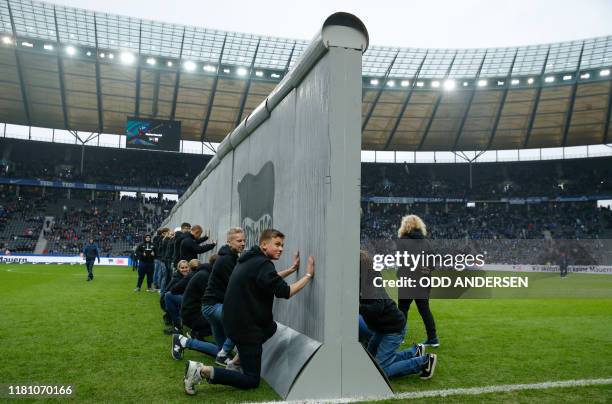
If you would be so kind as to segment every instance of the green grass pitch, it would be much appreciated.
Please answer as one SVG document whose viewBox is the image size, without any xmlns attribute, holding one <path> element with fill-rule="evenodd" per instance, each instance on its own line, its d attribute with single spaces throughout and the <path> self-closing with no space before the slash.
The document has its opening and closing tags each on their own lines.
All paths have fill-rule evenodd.
<svg viewBox="0 0 612 404">
<path fill-rule="evenodd" d="M 278 400 L 276 393 L 264 383 L 256 391 L 241 391 L 228 387 L 200 384 L 196 398 L 186 396 L 182 389 L 183 361 L 173 361 L 170 356 L 170 337 L 163 335 L 158 293 L 133 292 L 137 275 L 131 269 L 120 267 L 94 267 L 95 281 L 86 283 L 85 266 L 6 264 L 0 267 L 0 384 L 65 384 L 72 384 L 76 392 L 71 400 L 81 402 L 224 402 Z M 612 298 L 568 299 L 431 300 L 431 306 L 436 319 L 442 346 L 432 350 L 439 354 L 439 363 L 433 380 L 422 381 L 415 376 L 396 379 L 392 382 L 395 392 L 401 392 L 495 385 L 612 377 Z M 612 385 L 578 387 L 427 399 L 427 402 L 569 402 L 612 402 Z M 410 311 L 407 343 L 424 340 L 424 329 L 415 307 Z M 596 286 L 609 281 L 606 275 L 571 275 L 564 285 L 571 284 L 573 278 Z M 185 358 L 213 362 L 197 352 L 185 351 Z"/>
</svg>

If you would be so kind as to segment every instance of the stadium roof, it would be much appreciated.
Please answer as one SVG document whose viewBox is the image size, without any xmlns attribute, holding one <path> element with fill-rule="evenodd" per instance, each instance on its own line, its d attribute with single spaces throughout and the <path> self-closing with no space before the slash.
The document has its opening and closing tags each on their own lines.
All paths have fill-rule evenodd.
<svg viewBox="0 0 612 404">
<path fill-rule="evenodd" d="M 13 124 L 105 133 L 123 133 L 127 115 L 181 120 L 183 140 L 219 142 L 265 98 L 293 65 L 307 45 L 307 41 L 268 37 L 150 21 L 26 0 L 0 0 L 0 121 Z M 363 59 L 363 150 L 477 150 L 572 146 L 609 143 L 612 138 L 611 116 L 612 82 L 612 36 L 567 42 L 509 48 L 469 49 L 423 49 L 370 46 Z"/>
</svg>

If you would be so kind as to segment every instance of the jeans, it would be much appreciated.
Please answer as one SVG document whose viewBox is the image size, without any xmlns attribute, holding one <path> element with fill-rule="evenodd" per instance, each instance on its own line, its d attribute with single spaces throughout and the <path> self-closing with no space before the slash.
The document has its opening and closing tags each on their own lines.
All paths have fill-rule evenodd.
<svg viewBox="0 0 612 404">
<path fill-rule="evenodd" d="M 214 305 L 204 305 L 202 308 L 202 313 L 211 326 L 212 333 L 218 347 L 226 352 L 230 352 L 234 348 L 235 344 L 228 338 L 226 338 L 222 322 L 222 311 L 223 305 L 219 302 Z"/>
<path fill-rule="evenodd" d="M 182 327 L 180 315 L 180 311 L 182 302 L 183 295 L 175 295 L 167 291 L 164 296 L 165 302 L 165 306 L 166 310 L 171 317 L 173 326 L 179 329 Z"/>
<path fill-rule="evenodd" d="M 414 299 L 415 301 L 420 315 L 424 323 L 426 330 L 428 340 L 437 338 L 436 331 L 436 327 L 434 318 L 429 307 L 429 299 Z M 399 309 L 405 316 L 407 320 L 408 311 L 413 300 L 413 299 L 399 299 L 398 304 Z"/>
<path fill-rule="evenodd" d="M 152 279 L 154 268 L 153 263 L 148 262 L 144 262 L 140 261 L 138 269 L 138 275 L 137 288 L 141 287 L 146 274 L 147 282 L 147 288 L 151 288 L 152 283 Z"/>
<path fill-rule="evenodd" d="M 163 264 L 163 270 L 161 275 L 160 273 L 160 291 L 162 295 L 166 292 L 166 288 L 168 285 L 171 279 L 172 273 L 172 269 L 168 261 L 161 264 Z"/>
<path fill-rule="evenodd" d="M 161 261 L 158 259 L 154 259 L 154 266 L 153 283 L 156 288 L 158 288 L 160 284 L 160 280 L 159 275 L 160 277 Z"/>
<path fill-rule="evenodd" d="M 382 333 L 374 332 L 368 346 L 368 352 L 374 357 L 385 373 L 389 378 L 419 373 L 424 365 L 427 361 L 427 356 L 415 357 L 416 349 L 414 345 L 410 348 L 399 352 L 396 351 L 403 341 L 405 332 L 404 331 L 397 333 Z"/>
<path fill-rule="evenodd" d="M 218 347 L 216 345 L 209 342 L 200 340 L 195 338 L 188 338 L 186 345 L 187 348 L 209 355 L 213 357 L 216 357 L 219 351 Z"/>
<path fill-rule="evenodd" d="M 93 268 L 95 260 L 96 259 L 86 259 L 86 266 L 88 274 L 88 279 L 93 279 Z"/>
<path fill-rule="evenodd" d="M 232 386 L 243 389 L 247 389 L 258 388 L 260 381 L 262 349 L 262 344 L 242 344 L 238 343 L 237 347 L 240 357 L 240 363 L 244 373 L 238 372 L 221 368 L 214 368 L 214 375 L 208 382 L 212 384 L 220 384 Z"/>
</svg>

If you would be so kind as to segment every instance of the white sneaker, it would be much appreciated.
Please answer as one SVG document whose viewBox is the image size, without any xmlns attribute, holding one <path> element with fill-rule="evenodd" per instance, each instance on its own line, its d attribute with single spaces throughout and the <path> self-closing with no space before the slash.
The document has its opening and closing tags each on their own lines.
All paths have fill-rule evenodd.
<svg viewBox="0 0 612 404">
<path fill-rule="evenodd" d="M 199 362 L 192 361 L 188 361 L 185 368 L 184 383 L 184 387 L 186 394 L 191 395 L 196 395 L 195 386 L 201 382 L 202 378 L 200 371 L 203 366 L 203 364 Z"/>
</svg>

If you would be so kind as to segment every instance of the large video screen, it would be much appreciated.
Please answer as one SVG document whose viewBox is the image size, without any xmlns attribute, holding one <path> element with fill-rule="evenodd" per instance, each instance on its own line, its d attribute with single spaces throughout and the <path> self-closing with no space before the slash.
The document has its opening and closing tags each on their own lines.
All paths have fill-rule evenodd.
<svg viewBox="0 0 612 404">
<path fill-rule="evenodd" d="M 155 150 L 180 151 L 180 135 L 181 121 L 173 121 L 153 119 L 128 117 L 126 128 L 126 148 L 134 148 Z"/>
</svg>

